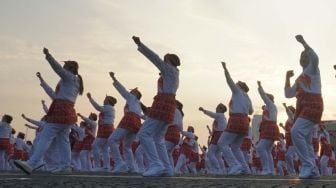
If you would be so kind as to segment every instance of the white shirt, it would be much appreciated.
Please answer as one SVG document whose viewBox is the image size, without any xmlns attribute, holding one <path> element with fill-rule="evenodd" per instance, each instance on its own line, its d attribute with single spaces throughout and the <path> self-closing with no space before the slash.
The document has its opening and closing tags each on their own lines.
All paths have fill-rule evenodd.
<svg viewBox="0 0 336 188">
<path fill-rule="evenodd" d="M 10 125 L 10 124 L 1 121 L 0 124 L 0 138 L 10 138 L 12 129 Z"/>
</svg>

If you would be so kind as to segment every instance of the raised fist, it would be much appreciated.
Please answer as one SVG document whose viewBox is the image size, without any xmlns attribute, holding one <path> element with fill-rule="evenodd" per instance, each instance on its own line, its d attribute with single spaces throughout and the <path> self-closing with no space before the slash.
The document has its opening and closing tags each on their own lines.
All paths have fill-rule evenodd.
<svg viewBox="0 0 336 188">
<path fill-rule="evenodd" d="M 132 38 L 134 42 L 138 45 L 141 43 L 140 38 L 136 36 L 133 36 Z"/>
</svg>

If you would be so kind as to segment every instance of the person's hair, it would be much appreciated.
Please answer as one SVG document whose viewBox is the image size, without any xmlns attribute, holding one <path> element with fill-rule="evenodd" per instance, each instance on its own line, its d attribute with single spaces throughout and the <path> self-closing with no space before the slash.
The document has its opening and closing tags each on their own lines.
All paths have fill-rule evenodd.
<svg viewBox="0 0 336 188">
<path fill-rule="evenodd" d="M 4 114 L 2 118 L 3 121 L 8 123 L 9 124 L 12 122 L 13 118 L 11 115 L 5 114 Z"/>
<path fill-rule="evenodd" d="M 12 135 L 16 134 L 16 131 L 13 127 L 11 133 Z"/>
<path fill-rule="evenodd" d="M 140 101 L 140 105 L 144 115 L 146 115 L 148 111 L 148 107 L 146 106 L 141 102 Z"/>
<path fill-rule="evenodd" d="M 77 74 L 77 75 L 79 79 L 79 85 L 80 83 L 79 90 L 79 94 L 82 95 L 84 91 L 84 85 L 83 87 L 84 83 L 83 85 L 83 80 L 81 76 L 82 75 Z"/>
<path fill-rule="evenodd" d="M 91 118 L 90 119 L 94 120 L 95 122 L 98 118 L 96 113 L 91 113 L 90 116 Z"/>
<path fill-rule="evenodd" d="M 248 93 L 249 89 L 249 88 L 245 82 L 239 81 L 237 82 L 239 83 L 237 83 L 242 90 L 247 93 Z"/>
<path fill-rule="evenodd" d="M 164 56 L 164 60 L 169 59 L 169 60 L 175 67 L 180 66 L 180 60 L 178 56 L 174 54 L 170 54 L 168 53 Z"/>
<path fill-rule="evenodd" d="M 176 100 L 176 105 L 178 110 L 181 112 L 182 116 L 184 116 L 184 113 L 182 109 L 183 109 L 183 105 L 180 101 Z"/>
<path fill-rule="evenodd" d="M 107 102 L 109 105 L 113 106 L 117 103 L 117 99 L 111 96 L 106 96 Z"/>
<path fill-rule="evenodd" d="M 17 136 L 19 138 L 24 139 L 25 138 L 25 134 L 21 132 L 19 132 Z"/>
<path fill-rule="evenodd" d="M 271 101 L 274 102 L 274 96 L 272 94 L 266 93 L 266 94 Z"/>
<path fill-rule="evenodd" d="M 79 85 L 80 83 L 79 90 L 79 94 L 82 95 L 84 91 L 83 80 L 81 76 L 80 74 L 79 76 L 78 70 L 79 66 L 77 62 L 76 61 L 68 60 L 69 61 L 64 61 L 65 64 L 71 64 L 74 68 L 73 72 L 72 72 L 73 74 L 78 76 L 79 80 Z"/>
<path fill-rule="evenodd" d="M 218 107 L 221 113 L 225 113 L 227 111 L 227 107 L 223 104 L 221 103 L 217 105 L 217 109 Z"/>
<path fill-rule="evenodd" d="M 194 132 L 194 127 L 190 126 L 188 126 L 187 131 L 189 131 L 190 130 L 193 134 Z"/>
<path fill-rule="evenodd" d="M 137 89 L 139 88 L 135 88 L 131 90 L 131 93 L 134 93 L 136 96 L 138 100 L 140 100 L 142 96 L 141 92 Z"/>
</svg>

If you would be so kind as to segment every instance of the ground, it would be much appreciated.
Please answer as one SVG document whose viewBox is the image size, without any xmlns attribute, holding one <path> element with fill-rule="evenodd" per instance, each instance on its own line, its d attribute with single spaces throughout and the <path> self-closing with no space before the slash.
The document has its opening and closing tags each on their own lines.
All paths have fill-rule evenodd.
<svg viewBox="0 0 336 188">
<path fill-rule="evenodd" d="M 139 175 L 114 175 L 106 173 L 74 173 L 71 175 L 55 175 L 44 173 L 36 173 L 32 175 L 26 175 L 18 172 L 10 173 L 2 172 L 0 175 L 0 188 L 10 188 L 14 187 L 21 188 L 45 188 L 60 187 L 64 188 L 68 187 L 78 188 L 101 187 L 111 188 L 118 187 L 127 187 L 134 188 L 138 187 L 151 188 L 176 188 L 180 187 L 187 188 L 193 188 L 200 187 L 204 188 L 221 187 L 234 187 L 241 188 L 248 187 L 253 188 L 270 187 L 274 188 L 297 187 L 323 187 L 327 188 L 336 187 L 336 178 L 330 177 L 323 177 L 317 180 L 301 180 L 296 177 L 262 176 L 188 176 L 165 178 L 145 178 Z"/>
</svg>

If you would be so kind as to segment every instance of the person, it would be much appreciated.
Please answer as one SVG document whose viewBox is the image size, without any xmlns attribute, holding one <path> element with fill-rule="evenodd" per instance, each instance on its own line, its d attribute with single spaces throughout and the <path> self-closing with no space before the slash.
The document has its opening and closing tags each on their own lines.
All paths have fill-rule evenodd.
<svg viewBox="0 0 336 188">
<path fill-rule="evenodd" d="M 252 103 L 247 93 L 249 89 L 245 82 L 239 81 L 235 84 L 230 75 L 225 62 L 221 62 L 223 67 L 227 83 L 231 89 L 232 95 L 229 105 L 229 117 L 228 124 L 217 144 L 222 148 L 223 155 L 229 166 L 229 170 L 228 174 L 230 175 L 247 174 L 251 173 L 241 151 L 240 147 L 245 137 L 248 133 L 249 127 L 249 119 L 248 115 L 251 115 L 253 112 Z"/>
<path fill-rule="evenodd" d="M 319 140 L 320 140 L 321 149 L 320 152 L 320 167 L 321 175 L 323 176 L 327 176 L 332 175 L 332 172 L 329 171 L 328 163 L 332 156 L 333 150 L 332 151 L 332 146 L 330 140 L 330 135 L 329 133 L 324 126 L 325 125 L 320 125 L 320 132 L 321 132 Z"/>
<path fill-rule="evenodd" d="M 287 169 L 287 166 L 285 160 L 286 147 L 284 139 L 285 139 L 285 137 L 281 132 L 280 135 L 280 139 L 276 146 L 276 152 L 277 164 L 277 168 L 279 175 L 284 176 L 284 169 Z"/>
<path fill-rule="evenodd" d="M 261 97 L 265 104 L 263 107 L 263 111 L 262 120 L 260 124 L 259 132 L 260 132 L 259 142 L 256 149 L 260 157 L 262 166 L 262 170 L 261 175 L 275 175 L 274 165 L 272 155 L 272 151 L 273 145 L 275 141 L 279 140 L 280 133 L 277 124 L 277 108 L 274 102 L 274 96 L 265 92 L 262 86 L 260 81 L 258 81 L 258 90 Z"/>
<path fill-rule="evenodd" d="M 291 134 L 291 130 L 294 122 L 294 118 L 295 108 L 292 106 L 287 106 L 286 103 L 282 103 L 285 108 L 287 116 L 288 117 L 284 127 L 280 122 L 279 126 L 283 128 L 285 132 L 285 136 L 286 150 L 285 158 L 287 166 L 288 173 L 291 175 L 293 175 L 295 174 L 294 163 L 294 154 L 296 153 L 295 149 L 293 145 Z"/>
<path fill-rule="evenodd" d="M 295 116 L 294 117 L 294 124 L 291 132 L 293 144 L 296 149 L 297 153 L 302 165 L 299 175 L 300 179 L 313 178 L 317 178 L 320 176 L 315 163 L 315 156 L 311 145 L 312 133 L 315 125 L 320 123 L 323 110 L 323 101 L 321 93 L 321 82 L 319 66 L 319 60 L 317 55 L 304 39 L 302 35 L 297 35 L 296 40 L 303 45 L 304 49 L 301 54 L 300 59 L 300 64 L 303 70 L 302 72 L 293 85 L 291 85 L 290 78 L 294 76 L 294 72 L 291 70 L 286 72 L 286 80 L 284 89 L 286 98 L 291 98 L 296 97 L 297 99 Z"/>
<path fill-rule="evenodd" d="M 179 144 L 180 138 L 180 131 L 183 130 L 183 120 L 184 114 L 182 108 L 183 110 L 183 105 L 180 101 L 176 100 L 177 105 L 173 122 L 169 125 L 165 135 L 165 141 L 167 152 L 168 153 L 172 168 L 176 167 L 175 166 L 174 163 L 173 154 L 174 148 Z"/>
<path fill-rule="evenodd" d="M 77 96 L 82 94 L 84 89 L 82 79 L 78 72 L 79 67 L 77 61 L 65 61 L 63 67 L 56 61 L 47 48 L 44 48 L 43 51 L 49 64 L 61 79 L 59 82 L 55 91 L 56 95 L 52 103 L 46 116 L 46 125 L 40 135 L 40 141 L 36 144 L 36 149 L 30 159 L 26 162 L 19 160 L 15 160 L 14 162 L 16 166 L 27 174 L 31 174 L 34 168 L 38 167 L 40 161 L 54 139 L 56 139 L 56 144 L 61 155 L 60 158 L 60 167 L 53 172 L 56 173 L 67 173 L 71 172 L 70 164 L 71 160 L 71 155 L 69 137 L 70 126 L 77 122 L 77 115 L 74 107 Z"/>
<path fill-rule="evenodd" d="M 143 173 L 143 176 L 173 176 L 173 170 L 170 163 L 165 145 L 164 139 L 167 127 L 173 120 L 176 108 L 176 101 L 175 97 L 179 84 L 179 71 L 177 67 L 180 66 L 180 61 L 177 55 L 173 54 L 166 54 L 163 60 L 156 54 L 140 41 L 140 38 L 133 36 L 133 40 L 138 47 L 138 50 L 154 64 L 160 71 L 160 77 L 158 81 L 158 92 L 156 96 L 148 114 L 148 117 L 143 124 L 139 132 L 139 136 L 140 142 L 148 160 L 149 165 L 149 169 Z"/>
<path fill-rule="evenodd" d="M 212 167 L 209 172 L 209 174 L 211 174 L 218 175 L 223 174 L 225 169 L 223 169 L 224 165 L 223 160 L 219 160 L 222 158 L 222 154 L 221 150 L 217 144 L 220 137 L 225 129 L 227 125 L 227 121 L 224 114 L 227 110 L 227 108 L 224 104 L 220 103 L 221 104 L 218 104 L 216 108 L 216 112 L 212 112 L 201 107 L 198 109 L 201 111 L 206 115 L 214 119 L 212 126 L 212 131 L 208 131 L 211 132 L 211 138 L 209 148 L 207 153 L 207 157 L 208 157 L 211 164 L 210 166 Z"/>
<path fill-rule="evenodd" d="M 98 125 L 97 137 L 95 139 L 92 145 L 93 154 L 94 162 L 94 171 L 106 171 L 110 169 L 110 160 L 108 140 L 114 129 L 115 112 L 115 108 L 114 107 L 117 102 L 116 98 L 112 96 L 106 96 L 103 102 L 103 106 L 100 105 L 92 98 L 91 93 L 87 93 L 87 96 L 90 102 L 95 109 L 100 112 L 99 116 Z M 100 156 L 102 153 L 103 164 L 103 168 L 101 168 L 100 163 Z"/>
<path fill-rule="evenodd" d="M 11 123 L 13 119 L 11 115 L 5 114 L 4 116 L 3 114 L 0 124 L 0 170 L 6 170 L 6 166 L 7 162 L 6 162 L 10 153 L 10 139 L 12 131 L 12 129 L 10 123 Z"/>
<path fill-rule="evenodd" d="M 124 86 L 117 80 L 114 73 L 110 72 L 109 74 L 113 81 L 113 85 L 119 93 L 126 101 L 124 109 L 124 115 L 120 122 L 118 126 L 111 135 L 108 139 L 108 142 L 111 149 L 111 153 L 115 163 L 115 166 L 112 172 L 116 173 L 128 171 L 129 172 L 136 172 L 134 158 L 132 151 L 132 144 L 135 137 L 141 126 L 141 109 L 140 100 L 142 96 L 141 92 L 136 88 L 132 89 L 130 92 L 126 90 Z M 121 140 L 123 140 L 123 155 L 124 159 L 122 158 L 120 152 L 120 148 L 119 150 Z"/>
</svg>

